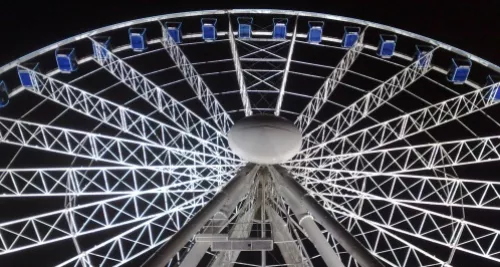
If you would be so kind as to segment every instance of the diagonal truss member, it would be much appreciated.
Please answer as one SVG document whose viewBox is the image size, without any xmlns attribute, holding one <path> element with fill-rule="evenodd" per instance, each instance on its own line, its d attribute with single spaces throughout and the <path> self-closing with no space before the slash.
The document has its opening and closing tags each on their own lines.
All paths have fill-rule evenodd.
<svg viewBox="0 0 500 267">
<path fill-rule="evenodd" d="M 97 56 L 93 59 L 107 71 L 136 93 L 159 112 L 163 115 L 180 130 L 194 135 L 202 139 L 209 140 L 215 144 L 224 147 L 228 145 L 224 143 L 227 139 L 225 133 L 222 133 L 209 123 L 200 117 L 142 74 L 112 52 L 94 40 L 90 38 L 95 47 L 99 47 Z"/>
<path fill-rule="evenodd" d="M 417 60 L 362 97 L 331 118 L 326 122 L 320 125 L 305 135 L 304 149 L 300 155 L 304 157 L 312 156 L 325 148 L 321 145 L 330 139 L 334 139 L 338 137 L 354 125 L 359 122 L 399 93 L 403 91 L 421 77 L 431 70 L 430 61 L 434 52 L 437 48 L 422 57 L 427 63 L 422 66 L 422 59 Z"/>
<path fill-rule="evenodd" d="M 206 109 L 220 130 L 224 133 L 228 132 L 233 124 L 233 121 L 216 98 L 194 67 L 171 36 L 167 32 L 163 25 L 161 25 L 163 37 L 161 42 L 168 54 L 181 72 L 190 86 L 191 86 L 198 98 Z"/>
<path fill-rule="evenodd" d="M 358 42 L 351 48 L 347 52 L 329 76 L 328 76 L 323 84 L 308 104 L 296 119 L 295 123 L 304 134 L 310 124 L 314 119 L 342 79 L 354 63 L 360 54 L 364 46 L 363 44 L 364 32 L 361 34 Z"/>
<path fill-rule="evenodd" d="M 184 131 L 134 111 L 130 109 L 89 93 L 76 87 L 57 80 L 35 71 L 30 70 L 30 74 L 37 79 L 37 86 L 26 89 L 34 93 L 87 116 L 100 121 L 112 127 L 135 136 L 145 142 L 182 149 L 189 149 L 196 150 L 201 145 L 203 151 L 208 150 L 207 153 L 217 153 L 230 158 L 232 153 L 227 149 L 207 141 L 189 132 Z"/>
<path fill-rule="evenodd" d="M 283 75 L 282 83 L 280 88 L 277 102 L 274 115 L 278 116 L 280 115 L 281 107 L 282 105 L 285 92 L 285 88 L 287 83 L 288 76 L 292 58 L 294 50 L 297 33 L 297 29 L 298 21 L 299 17 L 297 16 L 295 20 L 295 24 L 291 42 L 288 55 L 286 62 L 285 69 Z"/>
<path fill-rule="evenodd" d="M 236 44 L 233 31 L 232 26 L 231 20 L 229 20 L 229 31 L 228 35 L 234 64 L 238 83 L 241 97 L 243 106 L 245 111 L 245 115 L 248 116 L 252 115 L 251 104 L 248 95 L 247 89 L 244 78 Z"/>
</svg>

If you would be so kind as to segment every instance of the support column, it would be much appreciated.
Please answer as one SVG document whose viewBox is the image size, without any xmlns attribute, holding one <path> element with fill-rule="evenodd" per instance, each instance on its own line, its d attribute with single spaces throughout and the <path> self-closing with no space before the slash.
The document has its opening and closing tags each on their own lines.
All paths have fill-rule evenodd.
<svg viewBox="0 0 500 267">
<path fill-rule="evenodd" d="M 261 209 L 260 207 L 261 215 L 260 213 L 261 221 L 261 237 L 264 238 L 266 237 L 265 231 L 266 227 L 265 223 L 266 213 L 265 215 L 266 199 L 266 193 L 265 191 L 266 181 L 264 177 L 265 176 L 261 176 L 260 184 L 261 186 Z M 261 251 L 261 266 L 264 267 L 266 266 L 267 259 L 266 256 L 266 251 Z"/>
<path fill-rule="evenodd" d="M 384 267 L 381 263 L 339 223 L 312 197 L 308 193 L 303 187 L 288 174 L 286 170 L 279 166 L 268 166 L 269 169 L 278 189 L 298 218 L 300 223 L 304 228 L 308 234 L 310 239 L 315 243 L 316 247 L 329 267 L 344 265 L 337 265 L 340 260 L 326 240 L 323 235 L 317 236 L 316 228 L 318 232 L 319 230 L 313 218 L 321 224 L 332 236 L 362 267 Z M 335 258 L 331 257 L 333 252 Z"/>
<path fill-rule="evenodd" d="M 237 219 L 236 222 L 231 231 L 230 238 L 247 238 L 249 237 L 252 225 L 253 224 L 249 223 L 255 216 L 257 211 L 260 207 L 260 201 L 257 197 L 254 203 L 255 205 L 252 207 L 244 214 Z M 215 260 L 208 267 L 232 267 L 234 266 L 233 262 L 236 261 L 241 251 L 220 251 Z M 229 259 L 227 264 L 224 262 L 226 258 Z"/>
<path fill-rule="evenodd" d="M 251 178 L 255 177 L 255 175 L 259 168 L 259 166 L 251 165 L 247 165 L 231 180 L 227 184 L 212 200 L 208 203 L 169 240 L 152 255 L 141 267 L 165 267 L 169 262 L 183 247 L 214 215 L 224 207 L 224 204 L 233 199 L 246 193 L 242 191 L 248 184 L 252 183 Z"/>
<path fill-rule="evenodd" d="M 216 212 L 210 224 L 210 230 L 205 229 L 204 233 L 210 232 L 212 234 L 217 234 L 221 232 L 229 219 L 234 210 L 244 194 L 237 194 L 228 199 L 220 211 Z M 196 242 L 182 260 L 182 261 L 179 267 L 190 267 L 197 266 L 201 260 L 208 249 L 210 248 L 211 244 L 210 242 Z M 251 183 L 246 183 L 243 188 L 241 192 L 248 192 L 250 187 Z M 250 180 L 253 180 L 255 176 L 255 171 L 253 174 L 252 172 L 248 174 Z"/>
<path fill-rule="evenodd" d="M 271 221 L 274 239 L 275 243 L 278 247 L 284 259 L 287 266 L 294 267 L 314 267 L 308 262 L 302 260 L 302 254 L 301 250 L 295 242 L 291 242 L 294 240 L 291 233 L 289 231 L 284 220 L 281 217 L 274 209 L 267 205 L 266 211 Z"/>
<path fill-rule="evenodd" d="M 299 225 L 303 227 L 309 238 L 315 246 L 324 261 L 328 267 L 344 267 L 344 265 L 339 257 L 328 242 L 319 228 L 311 215 L 309 214 L 300 201 L 300 195 L 292 193 L 283 185 L 277 184 L 278 191 L 284 199 L 299 221 Z M 276 177 L 284 174 L 274 173 L 271 171 L 272 178 L 276 181 L 285 179 L 286 178 Z"/>
</svg>

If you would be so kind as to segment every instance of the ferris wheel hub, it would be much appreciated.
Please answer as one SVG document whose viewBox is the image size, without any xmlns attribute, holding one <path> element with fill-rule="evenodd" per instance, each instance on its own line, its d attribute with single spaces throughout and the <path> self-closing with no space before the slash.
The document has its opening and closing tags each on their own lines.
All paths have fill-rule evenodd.
<svg viewBox="0 0 500 267">
<path fill-rule="evenodd" d="M 247 117 L 235 123 L 228 134 L 229 145 L 233 152 L 243 159 L 250 162 L 260 164 L 279 164 L 287 161 L 297 154 L 300 150 L 302 137 L 301 133 L 297 127 L 291 122 L 283 118 L 265 114 L 260 114 Z"/>
</svg>

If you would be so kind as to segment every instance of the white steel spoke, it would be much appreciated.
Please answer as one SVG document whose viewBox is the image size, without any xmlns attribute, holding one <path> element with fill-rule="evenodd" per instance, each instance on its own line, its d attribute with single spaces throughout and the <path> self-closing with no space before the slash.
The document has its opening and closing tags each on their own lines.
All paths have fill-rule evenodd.
<svg viewBox="0 0 500 267">
<path fill-rule="evenodd" d="M 106 51 L 106 56 L 101 56 L 93 59 L 115 77 L 135 92 L 174 124 L 182 131 L 189 133 L 202 139 L 222 147 L 227 147 L 227 139 L 225 133 L 222 133 L 203 119 L 189 109 L 143 75 L 110 51 L 93 41 L 93 44 Z"/>
<path fill-rule="evenodd" d="M 55 79 L 34 71 L 30 71 L 37 80 L 37 86 L 27 89 L 45 98 L 109 125 L 126 133 L 131 134 L 147 142 L 151 142 L 159 145 L 180 148 L 190 150 L 203 145 L 202 151 L 209 153 L 218 153 L 225 157 L 229 158 L 233 157 L 231 152 L 227 149 L 197 136 L 153 119 L 134 111 L 84 91 L 73 86 L 59 81 Z"/>
<path fill-rule="evenodd" d="M 347 52 L 331 73 L 326 79 L 322 86 L 316 93 L 311 100 L 297 118 L 295 123 L 304 134 L 308 127 L 322 108 L 347 72 L 360 54 L 363 48 L 363 43 L 364 31 L 360 36 L 360 40 L 351 48 Z"/>
<path fill-rule="evenodd" d="M 0 170 L 0 198 L 19 197 L 42 197 L 98 195 L 118 195 L 131 194 L 164 186 L 165 181 L 171 181 L 179 177 L 187 178 L 199 181 L 217 179 L 222 181 L 227 179 L 233 173 L 228 173 L 218 172 L 213 175 L 200 176 L 200 171 L 205 170 L 208 166 L 183 166 L 178 164 L 171 166 L 162 166 L 155 170 L 145 168 L 125 167 L 79 167 L 57 168 L 9 169 Z M 225 166 L 214 165 L 210 165 L 209 168 L 222 168 Z"/>
<path fill-rule="evenodd" d="M 367 221 L 372 225 L 377 225 L 386 229 L 421 239 L 450 248 L 456 245 L 456 249 L 462 251 L 500 262 L 500 239 L 497 238 L 500 234 L 500 230 L 495 229 L 461 219 L 428 210 L 393 200 L 358 191 L 354 189 L 336 185 L 333 185 L 337 188 L 353 193 L 371 197 L 364 200 L 365 204 L 362 209 L 358 209 L 345 204 L 341 207 L 332 200 L 320 195 L 314 195 L 319 197 L 319 201 L 324 203 L 353 213 L 360 218 L 368 217 Z"/>
<path fill-rule="evenodd" d="M 198 197 L 193 198 L 193 194 L 200 195 L 204 198 L 213 196 L 219 188 L 210 188 L 210 181 L 206 182 L 206 187 L 201 185 L 204 179 L 193 180 L 182 182 L 168 181 L 172 184 L 153 189 L 133 192 L 132 194 L 94 202 L 51 212 L 13 221 L 0 223 L 0 237 L 2 241 L 0 247 L 0 254 L 10 253 L 71 238 L 75 235 L 83 235 L 109 229 L 115 227 L 149 219 L 159 214 L 186 210 L 185 206 Z M 70 226 L 64 216 L 70 213 L 75 217 L 75 232 L 71 232 Z"/>
<path fill-rule="evenodd" d="M 366 219 L 349 209 L 356 209 L 352 207 L 347 208 L 334 202 L 322 198 L 319 202 L 323 204 L 339 222 L 343 222 L 348 224 L 347 229 L 373 254 L 379 258 L 382 262 L 388 266 L 400 267 L 413 266 L 419 266 L 436 267 L 447 266 L 451 267 L 451 265 L 446 265 L 446 262 L 434 256 L 433 251 L 426 251 L 414 245 L 395 234 L 389 231 L 385 228 Z M 356 266 L 350 256 L 341 253 L 340 256 L 348 259 L 348 266 Z M 336 244 L 336 240 L 330 240 L 331 243 Z M 331 239 L 330 235 L 326 236 Z"/>
<path fill-rule="evenodd" d="M 247 89 L 244 78 L 241 65 L 235 40 L 231 20 L 229 20 L 229 31 L 228 35 L 232 54 L 238 83 L 242 102 L 245 111 L 245 115 L 248 116 L 252 115 L 251 104 L 248 95 Z"/>
<path fill-rule="evenodd" d="M 395 200 L 402 203 L 435 205 L 447 207 L 460 207 L 495 210 L 500 210 L 500 182 L 458 178 L 403 174 L 383 174 L 364 172 L 352 172 L 352 176 L 323 179 L 302 176 L 297 173 L 297 176 L 304 179 L 303 183 L 311 187 L 315 187 L 319 185 L 325 186 L 327 189 L 320 194 L 335 196 L 341 196 L 343 193 L 327 191 L 333 184 L 352 187 L 356 184 L 365 184 L 365 192 L 376 196 Z M 324 173 L 332 172 L 328 176 L 339 173 L 338 171 L 322 169 L 312 168 L 312 170 Z M 350 195 L 350 197 L 362 197 L 360 196 Z"/>
<path fill-rule="evenodd" d="M 201 166 L 211 160 L 220 157 L 193 151 L 188 151 L 176 148 L 172 148 L 113 137 L 56 127 L 5 118 L 0 118 L 0 142 L 50 151 L 63 154 L 124 165 L 149 167 L 156 166 L 169 165 L 189 159 L 190 164 L 199 163 Z"/>
<path fill-rule="evenodd" d="M 424 56 L 424 61 L 428 63 L 421 67 L 421 60 L 417 60 L 368 93 L 364 96 L 350 105 L 330 119 L 308 133 L 305 137 L 300 158 L 306 158 L 315 154 L 323 148 L 323 143 L 330 139 L 333 139 L 338 137 L 352 126 L 367 116 L 372 112 L 384 104 L 397 94 L 404 90 L 418 79 L 426 74 L 431 68 L 430 61 L 434 50 Z"/>
<path fill-rule="evenodd" d="M 57 266 L 57 267 L 68 266 L 78 267 L 101 266 L 120 266 L 153 249 L 165 242 L 187 222 L 196 212 L 201 207 L 210 199 L 207 199 L 208 194 L 205 194 L 188 200 L 185 204 L 173 207 L 169 211 L 157 214 L 152 218 L 143 222 L 136 226 L 112 238 L 89 249 Z"/>
<path fill-rule="evenodd" d="M 280 114 L 282 104 L 285 92 L 290 66 L 294 50 L 297 33 L 297 29 L 298 21 L 299 17 L 297 16 L 295 20 L 295 24 L 291 42 L 287 59 L 283 75 L 281 86 L 280 88 L 275 110 L 274 114 L 277 116 L 281 115 Z"/>
<path fill-rule="evenodd" d="M 500 136 L 495 136 L 491 137 L 486 137 L 422 145 L 411 146 L 380 150 L 376 150 L 347 154 L 345 158 L 326 166 L 338 169 L 344 169 L 356 171 L 364 171 L 389 174 L 412 171 L 433 169 L 460 165 L 481 163 L 500 160 Z M 310 160 L 321 159 L 330 159 L 336 156 L 326 156 L 328 157 L 313 158 Z"/>
<path fill-rule="evenodd" d="M 199 99 L 214 121 L 218 128 L 223 133 L 227 133 L 233 124 L 233 121 L 206 84 L 180 48 L 169 34 L 166 34 L 166 30 L 162 24 L 162 31 L 163 37 L 161 42 L 165 49 L 185 78 Z"/>
<path fill-rule="evenodd" d="M 453 121 L 495 105 L 499 102 L 488 96 L 492 93 L 495 94 L 500 84 L 497 83 L 490 86 L 473 91 L 441 102 L 415 111 L 352 133 L 323 143 L 323 145 L 328 146 L 332 153 L 339 155 L 344 155 L 350 153 L 362 152 L 366 150 L 370 151 L 397 141 L 434 128 L 446 123 Z M 323 164 L 328 164 L 328 161 Z"/>
</svg>

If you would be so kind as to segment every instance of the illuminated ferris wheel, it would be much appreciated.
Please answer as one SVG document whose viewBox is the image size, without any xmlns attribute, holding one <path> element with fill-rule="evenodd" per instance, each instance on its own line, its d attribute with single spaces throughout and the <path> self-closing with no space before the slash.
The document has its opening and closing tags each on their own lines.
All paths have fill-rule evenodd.
<svg viewBox="0 0 500 267">
<path fill-rule="evenodd" d="M 60 41 L 25 56 L 0 68 L 0 140 L 1 146 L 0 197 L 9 207 L 0 219 L 0 262 L 25 257 L 41 266 L 148 266 L 329 266 L 460 266 L 464 259 L 494 265 L 500 262 L 500 224 L 495 218 L 500 209 L 500 181 L 495 176 L 500 157 L 499 68 L 485 60 L 435 40 L 395 28 L 351 18 L 307 12 L 257 9 L 253 10 L 215 10 L 169 14 L 112 25 Z M 50 252 L 51 257 L 39 257 L 36 251 Z"/>
</svg>

